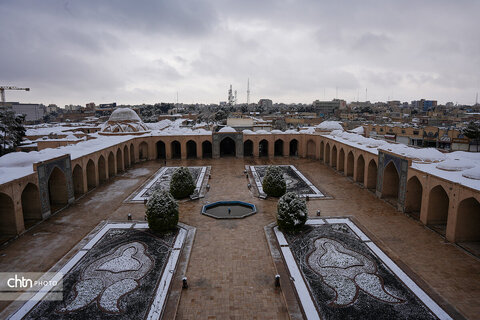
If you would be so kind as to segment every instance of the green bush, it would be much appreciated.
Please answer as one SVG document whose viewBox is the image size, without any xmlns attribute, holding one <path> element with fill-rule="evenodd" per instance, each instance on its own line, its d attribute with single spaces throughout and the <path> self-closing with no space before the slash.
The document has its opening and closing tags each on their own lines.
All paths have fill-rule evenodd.
<svg viewBox="0 0 480 320">
<path fill-rule="evenodd" d="M 188 168 L 182 167 L 176 169 L 172 176 L 170 183 L 170 192 L 175 199 L 181 199 L 187 197 L 193 193 L 195 189 L 195 184 L 193 180 L 192 176 Z"/>
<path fill-rule="evenodd" d="M 285 194 L 286 190 L 286 182 L 283 176 L 283 172 L 280 167 L 276 166 L 269 166 L 266 171 L 266 173 L 262 183 L 263 190 L 268 196 L 279 197 Z"/>
<path fill-rule="evenodd" d="M 277 223 L 280 229 L 287 231 L 297 231 L 303 227 L 308 217 L 308 213 L 305 199 L 299 197 L 296 193 L 292 192 L 288 192 L 281 197 L 278 202 L 277 207 Z"/>
<path fill-rule="evenodd" d="M 175 228 L 179 220 L 178 205 L 177 201 L 173 197 L 168 191 L 164 190 L 155 190 L 151 196 L 146 205 L 146 215 L 149 227 L 152 231 L 162 233 L 171 230 Z"/>
</svg>

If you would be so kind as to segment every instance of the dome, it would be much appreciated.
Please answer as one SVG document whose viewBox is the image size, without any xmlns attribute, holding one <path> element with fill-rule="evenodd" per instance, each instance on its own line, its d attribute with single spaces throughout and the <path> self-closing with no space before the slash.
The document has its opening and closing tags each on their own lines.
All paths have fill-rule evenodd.
<svg viewBox="0 0 480 320">
<path fill-rule="evenodd" d="M 319 124 L 315 127 L 321 131 L 325 131 L 342 130 L 343 132 L 343 128 L 340 122 L 336 121 L 324 121 Z"/>
<path fill-rule="evenodd" d="M 149 131 L 146 125 L 142 121 L 136 112 L 129 108 L 121 108 L 114 110 L 108 120 L 108 121 L 103 124 L 101 129 L 100 134 L 131 134 L 140 133 L 142 134 Z"/>
<path fill-rule="evenodd" d="M 235 129 L 229 126 L 226 126 L 222 128 L 217 132 L 222 133 L 235 133 L 236 131 Z"/>
<path fill-rule="evenodd" d="M 111 115 L 108 121 L 127 121 L 142 122 L 140 118 L 136 112 L 129 108 L 119 108 L 115 110 L 114 110 Z"/>
</svg>

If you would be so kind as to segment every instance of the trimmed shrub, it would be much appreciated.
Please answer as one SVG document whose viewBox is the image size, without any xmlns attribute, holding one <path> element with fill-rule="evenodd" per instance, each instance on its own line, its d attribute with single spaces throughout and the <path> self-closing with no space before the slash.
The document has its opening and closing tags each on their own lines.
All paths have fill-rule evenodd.
<svg viewBox="0 0 480 320">
<path fill-rule="evenodd" d="M 181 168 L 176 169 L 172 176 L 170 183 L 170 192 L 175 199 L 181 199 L 187 197 L 193 193 L 195 189 L 195 184 L 193 180 L 192 176 L 188 168 L 184 167 L 179 167 Z"/>
<path fill-rule="evenodd" d="M 165 190 L 160 189 L 154 191 L 146 205 L 146 215 L 149 227 L 153 232 L 161 233 L 175 229 L 179 219 L 178 204 L 177 202 L 169 192 Z"/>
<path fill-rule="evenodd" d="M 266 173 L 262 183 L 263 190 L 268 196 L 279 197 L 285 194 L 286 190 L 286 182 L 283 176 L 283 172 L 280 167 L 276 166 L 269 166 L 266 171 Z"/>
<path fill-rule="evenodd" d="M 297 231 L 303 227 L 308 217 L 306 201 L 293 192 L 288 192 L 281 197 L 278 202 L 277 207 L 277 223 L 280 229 L 287 231 Z"/>
</svg>

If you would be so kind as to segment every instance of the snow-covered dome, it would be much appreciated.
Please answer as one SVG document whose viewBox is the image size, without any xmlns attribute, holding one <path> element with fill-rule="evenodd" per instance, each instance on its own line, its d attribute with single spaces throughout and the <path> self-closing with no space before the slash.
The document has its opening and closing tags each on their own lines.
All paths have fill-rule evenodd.
<svg viewBox="0 0 480 320">
<path fill-rule="evenodd" d="M 321 131 L 328 131 L 339 130 L 343 130 L 343 128 L 340 122 L 336 121 L 324 121 L 322 122 L 316 126 L 317 129 Z"/>
<path fill-rule="evenodd" d="M 119 108 L 115 110 L 114 110 L 111 115 L 108 121 L 127 121 L 142 122 L 140 118 L 136 112 L 129 108 Z"/>
<path fill-rule="evenodd" d="M 226 126 L 222 128 L 217 132 L 224 133 L 235 133 L 236 131 L 235 129 L 229 126 Z"/>
<path fill-rule="evenodd" d="M 474 163 L 466 159 L 448 159 L 436 165 L 436 168 L 446 171 L 461 171 L 473 168 L 475 165 Z"/>
<path fill-rule="evenodd" d="M 114 110 L 107 122 L 103 124 L 101 129 L 100 134 L 127 134 L 144 133 L 149 131 L 148 127 L 145 125 L 136 112 L 129 108 L 119 108 Z"/>
<path fill-rule="evenodd" d="M 475 180 L 480 180 L 480 166 L 478 166 L 464 171 L 462 174 L 463 177 Z"/>
</svg>

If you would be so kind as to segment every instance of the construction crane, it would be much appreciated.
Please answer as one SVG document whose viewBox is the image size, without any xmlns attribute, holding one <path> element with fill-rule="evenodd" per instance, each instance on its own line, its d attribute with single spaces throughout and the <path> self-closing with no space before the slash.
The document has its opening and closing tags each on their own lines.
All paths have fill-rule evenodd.
<svg viewBox="0 0 480 320">
<path fill-rule="evenodd" d="M 30 88 L 21 88 L 13 86 L 0 86 L 0 90 L 1 102 L 3 105 L 5 102 L 5 90 L 21 90 L 30 91 Z"/>
</svg>

